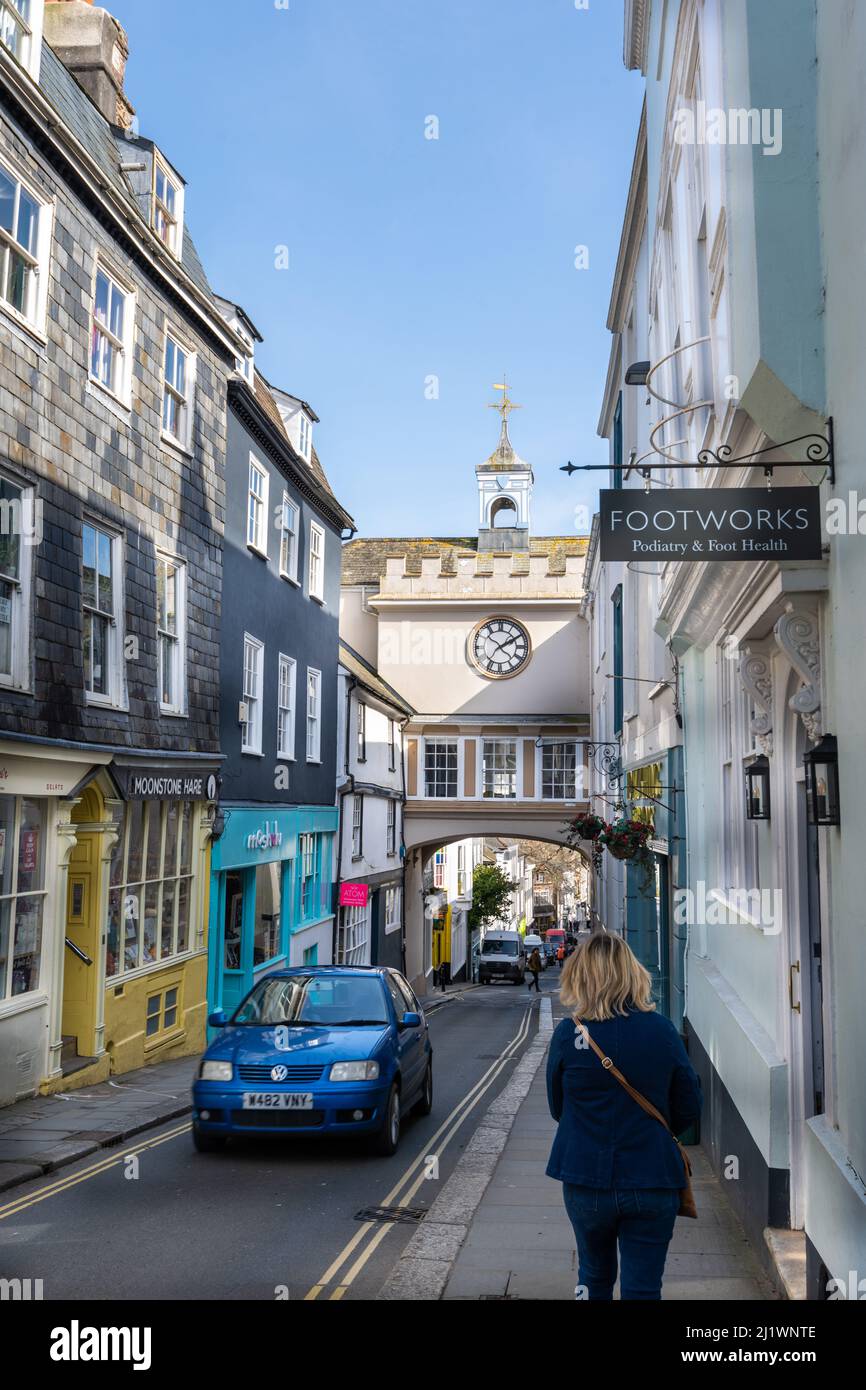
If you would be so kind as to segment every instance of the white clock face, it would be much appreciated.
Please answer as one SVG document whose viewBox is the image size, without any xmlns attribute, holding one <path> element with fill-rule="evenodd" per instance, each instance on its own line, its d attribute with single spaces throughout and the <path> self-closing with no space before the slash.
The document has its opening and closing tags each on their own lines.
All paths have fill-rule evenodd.
<svg viewBox="0 0 866 1390">
<path fill-rule="evenodd" d="M 471 635 L 469 647 L 471 660 L 484 675 L 493 678 L 503 678 L 515 675 L 526 666 L 530 658 L 531 646 L 529 635 L 525 628 L 516 620 L 503 616 L 490 618 L 479 624 Z"/>
</svg>

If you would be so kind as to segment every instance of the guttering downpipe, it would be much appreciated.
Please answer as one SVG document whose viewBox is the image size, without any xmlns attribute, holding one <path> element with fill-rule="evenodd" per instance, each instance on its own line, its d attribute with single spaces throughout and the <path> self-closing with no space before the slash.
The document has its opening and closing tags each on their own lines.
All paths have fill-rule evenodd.
<svg viewBox="0 0 866 1390">
<path fill-rule="evenodd" d="M 400 750 L 401 790 L 402 794 L 401 803 L 400 839 L 401 849 L 401 972 L 406 977 L 406 866 L 405 811 L 407 803 L 406 786 L 406 778 L 403 735 L 406 726 L 410 721 L 411 716 L 407 716 L 400 722 Z"/>
<path fill-rule="evenodd" d="M 347 686 L 345 707 L 346 711 L 346 721 L 344 755 L 344 780 L 339 792 L 339 814 L 337 860 L 337 880 L 335 884 L 334 921 L 332 932 L 332 962 L 336 964 L 336 956 L 339 925 L 340 904 L 339 900 L 342 881 L 342 864 L 345 796 L 354 788 L 354 779 L 349 770 L 351 696 L 358 683 L 356 678 L 351 675 L 347 679 Z"/>
</svg>

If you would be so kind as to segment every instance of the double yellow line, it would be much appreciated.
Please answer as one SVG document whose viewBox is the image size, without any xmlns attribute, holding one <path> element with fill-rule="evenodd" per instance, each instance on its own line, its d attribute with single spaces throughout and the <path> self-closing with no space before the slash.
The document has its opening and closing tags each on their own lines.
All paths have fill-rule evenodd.
<svg viewBox="0 0 866 1390">
<path fill-rule="evenodd" d="M 507 1064 L 528 1038 L 532 1010 L 527 1009 L 517 1033 L 494 1063 L 458 1103 L 381 1202 L 383 1206 L 409 1206 L 427 1178 L 425 1167 L 428 1155 L 434 1154 L 439 1160 L 467 1117 L 493 1085 Z M 126 1159 L 162 1145 L 191 1130 L 191 1122 L 186 1121 L 161 1134 L 112 1153 L 82 1170 L 57 1179 L 35 1192 L 21 1196 L 0 1207 L 0 1220 L 6 1219 L 124 1163 Z M 372 1255 L 396 1224 L 388 1221 L 369 1221 L 360 1225 L 356 1233 L 305 1296 L 306 1301 L 318 1299 L 337 1279 L 338 1274 L 354 1255 L 354 1261 L 327 1295 L 331 1301 L 342 1299 Z"/>
<path fill-rule="evenodd" d="M 424 1167 L 428 1155 L 433 1154 L 439 1159 L 467 1116 L 479 1103 L 501 1073 L 507 1063 L 529 1036 L 531 1010 L 527 1009 L 518 1032 L 496 1061 L 454 1108 L 383 1200 L 379 1205 L 407 1207 L 428 1178 Z M 369 1221 L 360 1225 L 356 1233 L 305 1296 L 305 1301 L 316 1300 L 327 1291 L 329 1285 L 336 1285 L 326 1294 L 331 1302 L 342 1299 L 373 1254 L 397 1223 L 388 1221 Z M 356 1257 L 337 1283 L 337 1276 L 352 1256 Z"/>
<path fill-rule="evenodd" d="M 142 1141 L 124 1150 L 118 1151 L 79 1172 L 63 1177 L 34 1193 L 20 1197 L 0 1208 L 0 1220 L 16 1214 L 38 1203 L 67 1190 L 122 1163 L 131 1155 L 137 1155 L 171 1140 L 191 1129 L 191 1122 L 186 1122 L 157 1137 Z"/>
</svg>

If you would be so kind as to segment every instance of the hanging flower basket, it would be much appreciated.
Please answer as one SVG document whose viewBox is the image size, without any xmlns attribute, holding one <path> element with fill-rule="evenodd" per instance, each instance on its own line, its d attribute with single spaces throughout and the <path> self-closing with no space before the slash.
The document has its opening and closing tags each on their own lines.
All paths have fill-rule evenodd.
<svg viewBox="0 0 866 1390">
<path fill-rule="evenodd" d="M 620 819 L 606 826 L 599 840 L 617 860 L 632 864 L 639 870 L 637 888 L 641 895 L 651 894 L 654 889 L 656 876 L 655 859 L 646 842 L 654 835 L 654 825 L 635 820 Z"/>
<path fill-rule="evenodd" d="M 641 821 L 621 819 L 605 826 L 598 837 L 616 859 L 623 861 L 629 861 L 644 857 L 648 840 L 654 833 L 654 826 Z"/>
<path fill-rule="evenodd" d="M 598 840 L 606 828 L 606 823 L 600 816 L 589 814 L 581 814 L 571 822 L 571 833 L 574 838 L 594 841 Z"/>
</svg>

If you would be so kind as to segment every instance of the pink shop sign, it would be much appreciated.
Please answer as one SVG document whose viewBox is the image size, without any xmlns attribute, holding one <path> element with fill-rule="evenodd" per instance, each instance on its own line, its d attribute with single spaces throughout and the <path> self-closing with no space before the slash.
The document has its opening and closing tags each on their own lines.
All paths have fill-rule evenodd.
<svg viewBox="0 0 866 1390">
<path fill-rule="evenodd" d="M 358 883 L 340 883 L 340 906 L 355 906 L 366 907 L 368 903 L 369 885 Z"/>
</svg>

